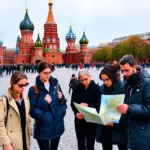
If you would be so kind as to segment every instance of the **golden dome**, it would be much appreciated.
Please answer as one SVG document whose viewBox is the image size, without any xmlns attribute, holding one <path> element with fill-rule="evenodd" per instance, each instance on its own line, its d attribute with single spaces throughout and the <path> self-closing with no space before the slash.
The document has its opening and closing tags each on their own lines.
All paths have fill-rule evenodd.
<svg viewBox="0 0 150 150">
<path fill-rule="evenodd" d="M 49 0 L 49 4 L 53 4 L 52 0 Z"/>
</svg>

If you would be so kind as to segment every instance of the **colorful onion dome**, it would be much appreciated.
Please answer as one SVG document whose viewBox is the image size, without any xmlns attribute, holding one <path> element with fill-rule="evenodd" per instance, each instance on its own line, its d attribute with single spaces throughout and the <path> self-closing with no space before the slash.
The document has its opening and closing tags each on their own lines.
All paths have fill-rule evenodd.
<svg viewBox="0 0 150 150">
<path fill-rule="evenodd" d="M 3 45 L 3 41 L 0 40 L 0 45 Z"/>
<path fill-rule="evenodd" d="M 70 39 L 74 39 L 75 40 L 76 39 L 76 35 L 73 33 L 72 28 L 70 25 L 70 29 L 67 35 L 66 36 L 66 40 Z"/>
<path fill-rule="evenodd" d="M 18 54 L 19 52 L 19 48 L 20 47 L 16 46 L 15 53 Z"/>
<path fill-rule="evenodd" d="M 89 42 L 85 34 L 85 32 L 83 32 L 83 35 L 79 42 L 81 44 L 88 44 Z"/>
<path fill-rule="evenodd" d="M 34 26 L 29 17 L 28 13 L 28 9 L 26 9 L 26 13 L 24 19 L 20 24 L 20 30 L 29 30 L 33 31 L 34 30 Z"/>
<path fill-rule="evenodd" d="M 36 41 L 34 45 L 36 47 L 43 47 L 43 44 L 40 38 L 40 37 L 39 33 Z"/>
</svg>

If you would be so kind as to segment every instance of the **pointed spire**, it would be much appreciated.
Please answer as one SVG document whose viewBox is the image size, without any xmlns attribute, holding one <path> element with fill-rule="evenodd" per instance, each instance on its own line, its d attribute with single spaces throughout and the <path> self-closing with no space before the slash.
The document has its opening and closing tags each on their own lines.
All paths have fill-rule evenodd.
<svg viewBox="0 0 150 150">
<path fill-rule="evenodd" d="M 47 23 L 54 23 L 54 18 L 52 10 L 52 6 L 53 4 L 52 0 L 50 0 L 49 3 L 49 11 L 47 21 Z"/>
<path fill-rule="evenodd" d="M 53 4 L 52 0 L 49 0 L 49 4 Z"/>
</svg>

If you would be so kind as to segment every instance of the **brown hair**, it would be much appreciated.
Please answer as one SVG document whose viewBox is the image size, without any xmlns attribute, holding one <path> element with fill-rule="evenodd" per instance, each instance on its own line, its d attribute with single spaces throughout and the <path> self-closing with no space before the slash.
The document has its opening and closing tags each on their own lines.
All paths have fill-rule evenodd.
<svg viewBox="0 0 150 150">
<path fill-rule="evenodd" d="M 50 68 L 52 72 L 52 67 L 48 62 L 44 61 L 40 61 L 38 64 L 37 69 L 38 73 L 40 73 L 47 68 Z"/>
<path fill-rule="evenodd" d="M 17 94 L 14 90 L 13 88 L 13 84 L 15 84 L 19 82 L 19 81 L 23 79 L 27 79 L 28 80 L 27 76 L 23 73 L 19 72 L 16 72 L 12 74 L 10 81 L 11 87 L 10 86 L 9 90 L 11 94 L 14 98 L 18 98 Z"/>
</svg>

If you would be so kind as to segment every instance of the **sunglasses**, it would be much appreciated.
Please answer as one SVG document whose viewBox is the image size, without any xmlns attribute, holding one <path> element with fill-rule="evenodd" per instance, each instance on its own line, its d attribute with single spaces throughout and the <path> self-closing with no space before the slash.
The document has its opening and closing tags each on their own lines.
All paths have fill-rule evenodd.
<svg viewBox="0 0 150 150">
<path fill-rule="evenodd" d="M 29 83 L 25 83 L 27 84 L 16 84 L 21 88 L 25 87 L 29 85 Z"/>
</svg>

